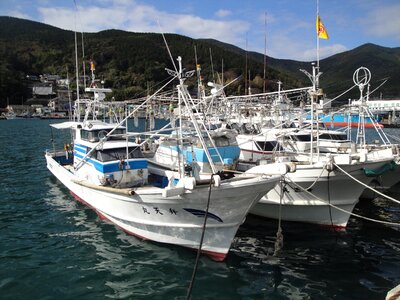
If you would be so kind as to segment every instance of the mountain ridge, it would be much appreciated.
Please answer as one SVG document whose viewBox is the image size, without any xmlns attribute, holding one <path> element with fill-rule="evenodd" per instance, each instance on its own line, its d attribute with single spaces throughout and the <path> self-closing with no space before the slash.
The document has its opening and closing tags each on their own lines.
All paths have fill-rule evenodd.
<svg viewBox="0 0 400 300">
<path fill-rule="evenodd" d="M 3 16 L 0 19 L 0 105 L 4 107 L 5 99 L 9 98 L 11 103 L 21 103 L 21 99 L 28 97 L 27 85 L 24 79 L 27 74 L 59 74 L 64 77 L 75 74 L 74 32 L 34 21 Z M 88 63 L 91 58 L 96 62 L 96 73 L 99 78 L 104 78 L 108 87 L 112 87 L 116 98 L 120 100 L 140 96 L 153 91 L 153 87 L 167 78 L 165 69 L 173 67 L 161 34 L 132 32 L 115 29 L 109 29 L 94 33 L 84 33 L 86 69 L 88 74 Z M 172 54 L 182 56 L 184 66 L 187 70 L 196 68 L 194 53 L 196 48 L 197 61 L 201 66 L 204 80 L 212 80 L 221 75 L 219 70 L 224 70 L 224 83 L 241 76 L 241 78 L 228 87 L 227 94 L 243 94 L 249 82 L 244 80 L 244 74 L 250 74 L 252 93 L 262 92 L 263 82 L 264 55 L 256 52 L 247 52 L 247 73 L 245 59 L 246 51 L 236 46 L 212 39 L 193 39 L 179 34 L 165 34 Z M 400 86 L 396 83 L 400 81 L 400 47 L 389 48 L 369 43 L 347 51 L 333 55 L 320 61 L 322 74 L 320 84 L 330 98 L 352 86 L 352 76 L 357 67 L 364 66 L 370 68 L 372 75 L 371 85 L 376 86 L 381 78 L 390 77 L 387 83 L 378 90 L 387 98 L 400 96 Z M 284 89 L 306 86 L 310 84 L 307 77 L 298 70 L 301 69 L 311 70 L 311 63 L 285 59 L 278 59 L 267 56 L 267 87 L 269 91 L 277 89 L 277 81 L 282 81 Z M 186 80 L 190 88 L 195 88 L 196 78 Z M 349 97 L 358 97 L 357 90 L 340 100 L 345 101 Z M 81 45 L 81 37 L 79 32 L 78 44 Z M 210 49 L 212 52 L 213 64 L 211 64 Z M 80 61 L 80 72 L 82 72 L 82 61 Z M 82 59 L 82 53 L 77 55 Z"/>
</svg>

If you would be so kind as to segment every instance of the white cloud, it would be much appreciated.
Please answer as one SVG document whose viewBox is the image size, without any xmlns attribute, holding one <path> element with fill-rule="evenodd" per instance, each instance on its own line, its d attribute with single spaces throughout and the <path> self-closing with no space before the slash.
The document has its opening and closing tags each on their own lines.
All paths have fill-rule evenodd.
<svg viewBox="0 0 400 300">
<path fill-rule="evenodd" d="M 400 4 L 394 4 L 392 5 L 379 7 L 370 12 L 365 20 L 363 21 L 364 29 L 367 33 L 377 37 L 391 37 L 396 39 L 400 39 L 400 16 L 399 18 L 400 10 Z"/>
<path fill-rule="evenodd" d="M 316 41 L 311 33 L 310 37 L 300 35 L 296 36 L 290 33 L 279 32 L 268 36 L 267 43 L 267 55 L 274 58 L 285 59 L 290 59 L 300 61 L 315 61 L 317 57 L 316 50 Z M 321 42 L 320 47 L 320 60 L 335 54 L 349 50 L 347 47 L 341 44 L 325 45 Z M 263 53 L 265 49 L 257 49 L 258 53 Z"/>
<path fill-rule="evenodd" d="M 160 23 L 163 29 L 166 28 L 168 32 L 175 32 L 184 34 L 194 38 L 211 38 L 230 43 L 235 44 L 241 41 L 249 27 L 245 22 L 239 21 L 220 21 L 205 19 L 191 15 L 178 15 L 172 16 L 174 21 L 175 22 L 171 22 L 171 15 L 164 15 L 164 18 L 160 19 Z"/>
<path fill-rule="evenodd" d="M 13 17 L 25 19 L 29 19 L 32 18 L 28 15 L 24 13 L 19 10 L 10 10 L 12 11 L 8 11 L 3 14 L 9 16 Z"/>
<path fill-rule="evenodd" d="M 345 46 L 341 44 L 333 44 L 335 45 L 324 46 L 320 46 L 319 53 L 320 59 L 326 58 L 335 54 L 343 52 L 348 50 L 349 49 Z M 307 61 L 315 61 L 317 56 L 316 49 L 315 47 L 314 49 L 312 49 L 306 50 L 302 52 L 302 60 Z"/>
<path fill-rule="evenodd" d="M 117 0 L 104 7 L 87 6 L 87 7 L 78 6 L 78 17 L 76 17 L 75 10 L 59 7 L 42 7 L 38 9 L 42 16 L 42 22 L 65 29 L 75 30 L 75 17 L 77 21 L 77 31 L 92 32 L 108 29 L 119 29 L 137 32 L 165 32 L 181 34 L 194 38 L 211 38 L 234 44 L 243 39 L 244 33 L 248 30 L 250 25 L 246 22 L 238 20 L 216 20 L 203 18 L 189 14 L 173 14 L 163 11 L 158 10 L 152 6 L 140 4 L 125 0 Z"/>
<path fill-rule="evenodd" d="M 231 14 L 231 11 L 222 9 L 218 10 L 216 13 L 215 11 L 215 15 L 222 18 L 227 16 Z"/>
</svg>

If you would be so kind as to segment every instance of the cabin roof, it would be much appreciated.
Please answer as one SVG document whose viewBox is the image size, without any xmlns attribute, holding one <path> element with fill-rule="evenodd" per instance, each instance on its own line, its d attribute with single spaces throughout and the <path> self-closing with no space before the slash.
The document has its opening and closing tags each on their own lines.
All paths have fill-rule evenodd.
<svg viewBox="0 0 400 300">
<path fill-rule="evenodd" d="M 139 144 L 132 142 L 128 142 L 128 143 L 124 140 L 115 141 L 112 140 L 104 142 L 101 147 L 103 149 L 114 149 L 130 147 L 139 147 Z M 81 145 L 91 148 L 95 147 L 100 144 L 98 143 L 100 142 L 91 142 L 84 140 L 80 139 L 76 139 L 75 142 Z"/>
</svg>

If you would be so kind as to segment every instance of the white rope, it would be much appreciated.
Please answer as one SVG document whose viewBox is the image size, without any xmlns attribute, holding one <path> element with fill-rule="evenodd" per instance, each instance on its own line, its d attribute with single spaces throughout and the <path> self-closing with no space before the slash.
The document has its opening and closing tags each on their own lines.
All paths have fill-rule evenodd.
<svg viewBox="0 0 400 300">
<path fill-rule="evenodd" d="M 386 134 L 387 136 L 395 140 L 396 141 L 400 142 L 400 138 L 393 135 L 391 135 L 387 133 Z"/>
<path fill-rule="evenodd" d="M 320 174 L 317 178 L 306 190 L 308 190 L 312 188 L 320 178 L 322 175 L 324 171 L 326 166 L 327 166 L 328 162 L 326 162 L 322 168 L 322 170 Z"/>
<path fill-rule="evenodd" d="M 280 201 L 279 210 L 278 229 L 276 235 L 276 239 L 274 245 L 274 251 L 273 256 L 277 256 L 281 250 L 283 246 L 283 237 L 281 225 L 281 220 L 282 220 L 281 216 L 282 208 L 282 204 L 284 193 L 284 188 L 283 184 L 284 180 L 284 175 L 282 175 L 280 179 Z"/>
<path fill-rule="evenodd" d="M 389 225 L 394 226 L 400 226 L 400 223 L 396 223 L 378 220 L 370 218 L 351 212 L 348 211 L 334 205 L 328 202 L 327 201 L 317 197 L 313 194 L 294 182 L 288 178 L 291 183 L 292 183 L 298 187 L 305 192 L 314 197 L 318 200 L 323 202 L 332 207 L 338 210 L 348 214 L 352 216 L 367 220 L 373 222 Z"/>
<path fill-rule="evenodd" d="M 348 176 L 355 181 L 367 188 L 387 199 L 390 200 L 394 201 L 396 203 L 400 204 L 400 201 L 393 198 L 380 192 L 369 186 L 358 180 L 348 173 L 346 172 L 336 164 L 334 163 L 335 166 L 346 175 Z"/>
</svg>

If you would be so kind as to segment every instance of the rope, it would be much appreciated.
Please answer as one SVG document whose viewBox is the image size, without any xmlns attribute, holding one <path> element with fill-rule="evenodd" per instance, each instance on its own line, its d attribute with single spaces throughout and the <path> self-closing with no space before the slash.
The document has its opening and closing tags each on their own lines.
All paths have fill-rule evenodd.
<svg viewBox="0 0 400 300">
<path fill-rule="evenodd" d="M 283 237 L 281 225 L 281 221 L 282 203 L 284 192 L 285 187 L 283 185 L 284 179 L 284 175 L 282 175 L 280 181 L 280 203 L 279 210 L 278 229 L 276 235 L 276 239 L 274 245 L 274 251 L 273 256 L 277 256 L 282 248 L 283 246 Z"/>
<path fill-rule="evenodd" d="M 212 183 L 214 174 L 211 174 L 211 177 L 209 185 L 209 190 L 205 216 L 203 224 L 201 237 L 199 247 L 197 251 L 197 254 L 195 263 L 190 284 L 187 293 L 185 300 L 191 299 L 190 298 L 194 282 L 197 272 L 199 259 L 200 257 L 202 245 L 203 243 L 206 226 L 206 224 L 208 216 L 210 202 L 211 194 Z"/>
<path fill-rule="evenodd" d="M 351 212 L 348 211 L 334 205 L 322 199 L 315 196 L 315 195 L 308 191 L 303 188 L 299 185 L 289 179 L 289 181 L 305 192 L 314 197 L 315 197 L 315 199 L 325 203 L 334 208 L 338 210 L 348 214 L 352 216 L 356 217 L 370 221 L 383 224 L 394 226 L 400 226 L 400 223 L 398 223 L 383 221 L 370 218 Z"/>
<path fill-rule="evenodd" d="M 386 134 L 387 136 L 395 140 L 396 141 L 400 142 L 400 138 L 393 135 L 391 135 L 387 133 Z"/>
<path fill-rule="evenodd" d="M 328 163 L 327 161 L 322 168 L 322 170 L 320 174 L 316 179 L 306 190 L 310 190 L 316 183 L 320 178 L 322 175 Z"/>
<path fill-rule="evenodd" d="M 331 204 L 330 193 L 330 171 L 328 171 L 327 182 L 327 191 L 328 199 L 328 203 Z M 332 213 L 331 209 L 331 205 L 329 205 L 329 212 L 331 223 L 331 225 L 334 229 L 333 222 Z"/>
<path fill-rule="evenodd" d="M 348 173 L 346 172 L 336 164 L 334 163 L 335 166 L 342 172 L 358 183 L 369 189 L 385 198 L 386 198 L 395 202 L 396 203 L 400 204 L 400 201 L 393 198 L 380 192 L 369 186 L 358 180 Z"/>
</svg>

